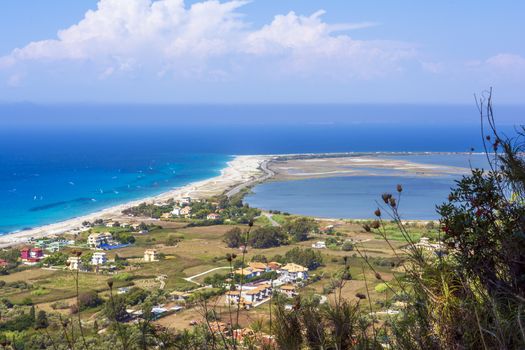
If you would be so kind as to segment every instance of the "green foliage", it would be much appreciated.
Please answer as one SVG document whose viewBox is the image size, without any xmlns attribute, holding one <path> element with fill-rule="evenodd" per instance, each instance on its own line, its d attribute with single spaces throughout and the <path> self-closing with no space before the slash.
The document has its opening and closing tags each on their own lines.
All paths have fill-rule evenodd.
<svg viewBox="0 0 525 350">
<path fill-rule="evenodd" d="M 166 241 L 166 245 L 169 246 L 174 246 L 178 244 L 181 240 L 182 239 L 178 236 L 174 235 L 169 235 Z"/>
<path fill-rule="evenodd" d="M 120 322 L 124 320 L 128 315 L 126 309 L 126 301 L 125 296 L 121 295 L 115 295 L 105 302 L 103 311 L 105 315 L 109 319 L 113 321 Z"/>
<path fill-rule="evenodd" d="M 265 248 L 276 247 L 287 243 L 287 239 L 281 228 L 277 227 L 273 227 L 259 227 L 252 231 L 248 239 L 248 244 L 254 248 Z"/>
<path fill-rule="evenodd" d="M 317 222 L 310 218 L 304 217 L 300 217 L 295 219 L 287 221 L 283 226 L 283 229 L 296 241 L 304 241 L 308 239 L 308 234 L 310 233 L 317 232 L 319 228 Z"/>
<path fill-rule="evenodd" d="M 318 268 L 322 264 L 323 260 L 321 253 L 309 248 L 303 249 L 296 247 L 285 253 L 284 259 L 288 262 L 295 263 L 306 267 L 312 270 Z"/>
<path fill-rule="evenodd" d="M 133 279 L 133 275 L 129 273 L 125 272 L 120 272 L 122 273 L 115 274 L 112 278 L 112 280 L 117 281 L 123 282 L 125 281 L 129 281 Z"/>
<path fill-rule="evenodd" d="M 87 291 L 79 293 L 78 297 L 79 307 L 80 307 L 80 311 L 101 305 L 104 301 L 97 295 L 99 294 L 94 291 Z"/>
<path fill-rule="evenodd" d="M 122 244 L 131 244 L 135 243 L 136 240 L 133 234 L 125 232 L 117 232 L 113 233 L 113 238 L 117 241 Z"/>
<path fill-rule="evenodd" d="M 17 262 L 19 257 L 20 257 L 20 250 L 15 248 L 9 248 L 11 249 L 0 250 L 0 259 L 1 259 L 5 260 L 10 263 L 15 263 Z"/>
<path fill-rule="evenodd" d="M 37 329 L 47 328 L 49 324 L 46 313 L 44 310 L 40 310 L 37 314 L 35 321 L 35 323 L 34 328 Z"/>
<path fill-rule="evenodd" d="M 131 216 L 142 217 L 160 218 L 164 213 L 170 213 L 173 209 L 173 204 L 169 204 L 161 206 L 156 205 L 152 204 L 142 203 L 137 206 L 126 209 L 122 211 L 123 214 Z"/>
<path fill-rule="evenodd" d="M 50 255 L 49 255 L 42 260 L 43 264 L 50 266 L 62 266 L 66 264 L 68 257 L 68 255 L 62 252 L 56 252 Z"/>
<path fill-rule="evenodd" d="M 354 245 L 350 240 L 349 242 L 348 240 L 344 242 L 341 247 L 341 250 L 346 251 L 353 251 L 354 249 Z"/>
<path fill-rule="evenodd" d="M 243 233 L 241 229 L 237 227 L 235 227 L 230 230 L 226 232 L 225 236 L 224 241 L 230 249 L 231 248 L 237 248 L 244 244 L 244 242 Z"/>
</svg>

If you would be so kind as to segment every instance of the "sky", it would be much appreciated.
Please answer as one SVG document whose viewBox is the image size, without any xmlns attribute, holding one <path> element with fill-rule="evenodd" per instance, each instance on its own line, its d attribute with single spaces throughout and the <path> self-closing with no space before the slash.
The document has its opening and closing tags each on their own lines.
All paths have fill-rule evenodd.
<svg viewBox="0 0 525 350">
<path fill-rule="evenodd" d="M 44 104 L 99 103 L 189 104 L 343 103 L 473 104 L 473 94 L 493 86 L 495 100 L 502 104 L 524 104 L 525 88 L 525 20 L 525 2 L 505 0 L 492 1 L 454 0 L 425 1 L 409 0 L 254 0 L 250 1 L 116 0 L 3 0 L 0 5 L 0 104 L 27 102 Z"/>
</svg>

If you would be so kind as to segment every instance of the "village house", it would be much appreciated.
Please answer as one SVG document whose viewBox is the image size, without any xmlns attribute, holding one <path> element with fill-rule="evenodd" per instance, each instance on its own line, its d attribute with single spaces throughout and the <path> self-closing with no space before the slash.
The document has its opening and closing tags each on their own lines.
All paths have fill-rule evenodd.
<svg viewBox="0 0 525 350">
<path fill-rule="evenodd" d="M 180 211 L 180 216 L 186 217 L 190 217 L 191 215 L 191 207 L 187 206 L 183 208 Z"/>
<path fill-rule="evenodd" d="M 41 248 L 26 248 L 28 247 L 24 248 L 20 251 L 20 256 L 23 263 L 27 265 L 33 265 L 39 262 L 43 259 L 44 256 L 43 251 Z"/>
<path fill-rule="evenodd" d="M 174 216 L 181 216 L 181 208 L 177 207 L 176 207 L 171 211 L 171 215 Z"/>
<path fill-rule="evenodd" d="M 260 269 L 249 266 L 250 267 L 242 268 L 238 269 L 234 271 L 234 274 L 240 275 L 247 279 L 248 279 L 259 276 L 266 271 L 264 270 L 266 269 Z"/>
<path fill-rule="evenodd" d="M 192 201 L 191 197 L 185 196 L 187 197 L 183 197 L 177 200 L 176 199 L 176 203 L 180 206 L 189 206 L 192 202 Z"/>
<path fill-rule="evenodd" d="M 94 265 L 102 265 L 106 263 L 107 262 L 107 258 L 106 253 L 102 252 L 95 252 L 92 257 L 91 264 Z"/>
<path fill-rule="evenodd" d="M 420 237 L 420 242 L 415 244 L 416 247 L 424 250 L 433 251 L 437 251 L 442 250 L 444 249 L 444 245 L 440 242 L 435 243 L 431 243 L 427 237 Z"/>
<path fill-rule="evenodd" d="M 76 256 L 71 256 L 73 257 L 69 257 L 67 261 L 69 271 L 70 270 L 78 270 L 82 269 L 82 262 L 80 257 Z"/>
<path fill-rule="evenodd" d="M 312 244 L 312 248 L 317 249 L 325 249 L 326 247 L 326 243 L 323 241 L 317 241 L 316 243 Z"/>
<path fill-rule="evenodd" d="M 117 223 L 113 221 L 109 221 L 105 223 L 105 226 L 109 228 L 114 227 L 118 226 L 117 225 Z"/>
<path fill-rule="evenodd" d="M 261 283 L 263 284 L 246 285 L 242 287 L 242 292 L 238 290 L 230 291 L 226 292 L 226 303 L 231 305 L 232 304 L 236 304 L 240 302 L 243 307 L 247 309 L 251 308 L 254 303 L 260 302 L 267 298 L 271 295 L 272 291 L 272 287 L 266 283 Z"/>
<path fill-rule="evenodd" d="M 103 245 L 110 244 L 108 243 L 112 240 L 112 236 L 110 232 L 105 232 L 103 233 L 93 233 L 88 236 L 88 238 L 87 242 L 90 248 L 99 248 Z"/>
<path fill-rule="evenodd" d="M 270 271 L 278 271 L 281 267 L 283 265 L 277 262 L 269 262 L 267 265 Z"/>
<path fill-rule="evenodd" d="M 326 234 L 327 233 L 332 233 L 334 230 L 334 225 L 328 225 L 320 229 L 321 232 Z"/>
<path fill-rule="evenodd" d="M 0 259 L 0 267 L 3 268 L 9 265 L 9 264 L 6 260 L 2 259 Z"/>
<path fill-rule="evenodd" d="M 211 213 L 207 215 L 207 220 L 216 220 L 220 219 L 220 215 L 216 213 Z"/>
<path fill-rule="evenodd" d="M 302 266 L 297 264 L 289 263 L 284 266 L 278 271 L 279 275 L 279 280 L 285 283 L 295 282 L 300 279 L 304 280 L 308 279 L 308 268 Z"/>
<path fill-rule="evenodd" d="M 267 264 L 260 262 L 251 262 L 247 264 L 252 268 L 255 269 L 262 270 L 265 272 L 267 272 L 271 270 L 270 268 Z"/>
<path fill-rule="evenodd" d="M 289 297 L 293 297 L 293 296 L 297 295 L 297 294 L 295 286 L 288 284 L 286 284 L 279 287 L 279 292 Z"/>
<path fill-rule="evenodd" d="M 146 249 L 144 253 L 144 262 L 153 262 L 158 261 L 157 251 L 153 249 Z"/>
</svg>

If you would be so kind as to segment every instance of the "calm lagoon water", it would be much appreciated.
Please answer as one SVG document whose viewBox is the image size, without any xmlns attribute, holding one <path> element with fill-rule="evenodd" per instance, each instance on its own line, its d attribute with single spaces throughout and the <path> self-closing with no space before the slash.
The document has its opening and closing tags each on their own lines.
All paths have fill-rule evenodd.
<svg viewBox="0 0 525 350">
<path fill-rule="evenodd" d="M 382 203 L 381 194 L 385 192 L 396 193 L 396 184 L 402 184 L 403 188 L 399 209 L 404 219 L 413 219 L 424 220 L 437 219 L 436 206 L 446 201 L 451 188 L 460 176 L 421 177 L 411 176 L 348 176 L 342 177 L 270 182 L 256 186 L 246 200 L 251 206 L 267 209 L 271 209 L 298 214 L 329 218 L 355 218 L 364 219 L 373 217 L 373 212 L 378 206 L 377 202 Z M 401 159 L 419 163 L 449 165 L 453 166 L 486 168 L 487 162 L 484 155 L 452 154 L 448 155 L 436 154 L 425 155 L 381 156 L 382 158 Z"/>
</svg>

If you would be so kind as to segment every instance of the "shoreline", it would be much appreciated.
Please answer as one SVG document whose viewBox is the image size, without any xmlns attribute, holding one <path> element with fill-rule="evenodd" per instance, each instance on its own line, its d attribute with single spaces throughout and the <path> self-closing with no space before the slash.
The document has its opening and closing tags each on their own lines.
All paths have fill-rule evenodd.
<svg viewBox="0 0 525 350">
<path fill-rule="evenodd" d="M 227 166 L 220 171 L 220 175 L 207 179 L 189 183 L 185 185 L 160 194 L 135 200 L 100 210 L 95 212 L 54 223 L 16 232 L 7 233 L 0 236 L 0 248 L 24 244 L 31 238 L 37 239 L 51 235 L 55 235 L 80 230 L 84 221 L 91 221 L 95 219 L 127 219 L 133 222 L 133 218 L 122 214 L 123 210 L 145 202 L 150 203 L 165 201 L 171 198 L 179 198 L 187 196 L 198 199 L 235 191 L 232 195 L 252 184 L 268 179 L 271 175 L 265 171 L 265 165 L 273 156 L 244 155 L 235 157 L 227 162 Z"/>
<path fill-rule="evenodd" d="M 218 176 L 198 181 L 158 194 L 127 202 L 90 213 L 58 222 L 40 226 L 26 230 L 7 233 L 0 236 L 0 248 L 23 244 L 31 238 L 39 238 L 71 232 L 79 231 L 82 227 L 82 221 L 92 221 L 96 219 L 109 219 L 135 221 L 133 217 L 129 217 L 122 214 L 123 210 L 145 202 L 152 203 L 166 201 L 171 198 L 179 198 L 187 196 L 197 199 L 207 198 L 215 195 L 224 194 L 230 197 L 247 187 L 272 179 L 280 181 L 324 177 L 356 175 L 358 174 L 347 174 L 339 169 L 330 173 L 319 174 L 310 169 L 304 174 L 296 173 L 291 177 L 277 165 L 296 161 L 303 162 L 302 167 L 314 161 L 322 160 L 330 162 L 337 161 L 338 158 L 345 158 L 360 162 L 359 158 L 373 157 L 380 162 L 388 162 L 377 157 L 392 155 L 459 155 L 479 155 L 484 153 L 462 152 L 345 152 L 343 153 L 314 153 L 292 154 L 246 155 L 234 156 L 220 172 Z M 428 164 L 408 162 L 396 164 L 405 170 L 414 166 L 422 166 L 428 171 Z"/>
</svg>

